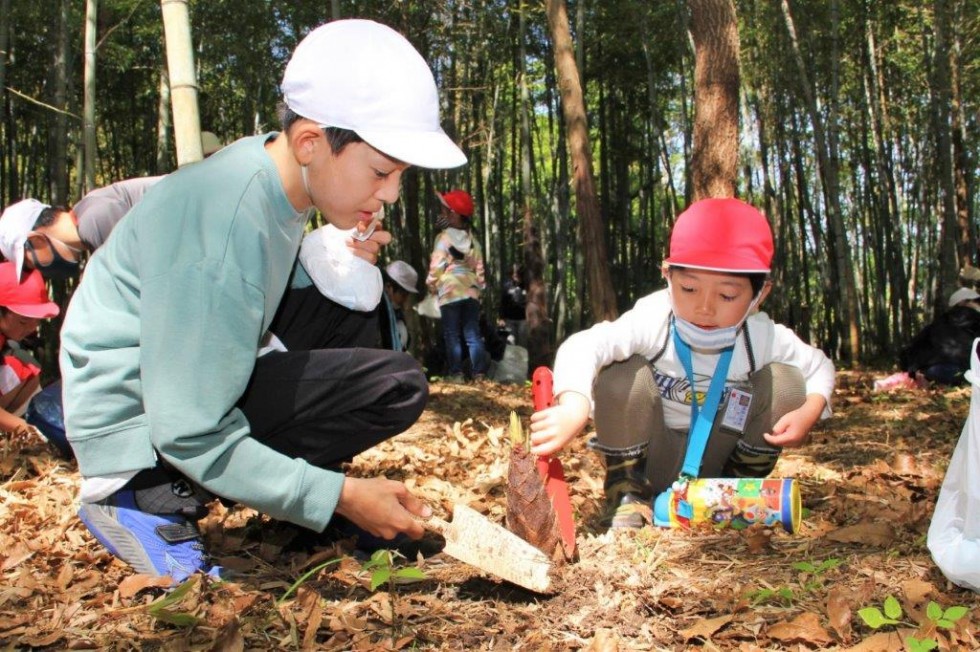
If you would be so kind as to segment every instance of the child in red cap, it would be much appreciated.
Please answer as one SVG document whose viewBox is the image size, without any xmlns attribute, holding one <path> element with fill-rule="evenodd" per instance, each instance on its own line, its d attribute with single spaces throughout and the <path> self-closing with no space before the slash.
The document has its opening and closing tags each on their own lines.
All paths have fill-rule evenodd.
<svg viewBox="0 0 980 652">
<path fill-rule="evenodd" d="M 612 322 L 603 322 L 570 337 L 557 352 L 554 378 L 555 406 L 531 416 L 532 453 L 552 456 L 583 429 L 593 409 L 596 436 L 591 445 L 606 457 L 604 525 L 611 527 L 641 527 L 651 520 L 651 500 L 669 487 L 682 473 L 696 477 L 764 477 L 770 473 L 783 447 L 800 447 L 819 418 L 828 416 L 835 371 L 828 357 L 758 310 L 771 288 L 769 276 L 773 250 L 772 232 L 765 217 L 753 207 L 737 199 L 707 199 L 696 202 L 678 217 L 670 241 L 670 251 L 662 271 L 668 287 L 639 300 L 633 309 Z M 695 455 L 693 473 L 686 453 L 689 446 L 697 452 L 706 440 L 701 456 Z"/>
<path fill-rule="evenodd" d="M 18 342 L 35 332 L 41 320 L 59 315 L 59 307 L 50 301 L 44 281 L 40 273 L 35 270 L 28 272 L 20 281 L 13 262 L 2 262 L 0 266 L 0 431 L 20 435 L 27 435 L 33 430 L 21 416 L 25 410 L 30 399 L 39 388 L 41 369 L 37 362 L 24 350 L 10 346 L 9 341 Z"/>
<path fill-rule="evenodd" d="M 443 229 L 437 236 L 431 256 L 426 282 L 429 292 L 436 295 L 439 303 L 447 361 L 446 376 L 452 382 L 461 382 L 463 378 L 463 342 L 465 342 L 474 380 L 484 378 L 489 364 L 489 360 L 480 326 L 480 298 L 485 288 L 484 263 L 479 243 L 472 237 L 471 230 L 474 203 L 469 192 L 458 189 L 436 194 L 442 206 L 437 224 Z"/>
</svg>

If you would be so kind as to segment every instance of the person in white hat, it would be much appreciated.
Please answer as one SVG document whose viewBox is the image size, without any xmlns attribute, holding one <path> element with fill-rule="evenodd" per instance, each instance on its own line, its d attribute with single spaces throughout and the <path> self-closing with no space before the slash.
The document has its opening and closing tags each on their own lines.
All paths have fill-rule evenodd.
<svg viewBox="0 0 980 652">
<path fill-rule="evenodd" d="M 418 273 L 409 263 L 397 259 L 385 267 L 384 297 L 380 307 L 379 322 L 383 347 L 398 351 L 408 351 L 411 344 L 410 332 L 405 318 L 406 310 L 410 306 L 411 296 L 418 294 Z"/>
<path fill-rule="evenodd" d="M 78 276 L 83 254 L 94 252 L 103 244 L 115 226 L 162 176 L 128 178 L 90 191 L 70 209 L 58 206 L 50 206 L 35 199 L 25 199 L 8 206 L 0 216 L 0 253 L 8 260 L 15 262 L 17 269 L 38 269 L 47 280 Z M 208 157 L 224 146 L 213 132 L 205 131 L 201 134 L 204 157 Z"/>
<path fill-rule="evenodd" d="M 973 290 L 967 287 L 960 287 L 951 294 L 948 300 L 948 307 L 952 308 L 962 304 L 976 308 L 978 300 L 980 300 L 980 294 Z"/>
<path fill-rule="evenodd" d="M 342 20 L 319 26 L 295 48 L 283 76 L 282 132 L 239 139 L 215 156 L 167 175 L 130 212 L 88 265 L 65 316 L 60 360 L 64 387 L 66 432 L 82 475 L 80 518 L 99 542 L 140 572 L 182 580 L 196 571 L 217 574 L 196 525 L 213 494 L 318 532 L 343 517 L 366 534 L 389 540 L 402 533 L 417 539 L 431 511 L 399 481 L 348 477 L 335 469 L 356 454 L 408 428 L 424 410 L 428 390 L 424 373 L 409 355 L 377 349 L 279 351 L 255 358 L 289 280 L 308 218 L 317 209 L 336 228 L 363 231 L 381 208 L 398 199 L 400 177 L 410 165 L 441 169 L 462 165 L 467 159 L 440 127 L 438 92 L 427 64 L 406 39 L 386 26 L 368 20 Z M 351 245 L 366 256 L 375 256 L 392 235 L 381 229 Z"/>
</svg>

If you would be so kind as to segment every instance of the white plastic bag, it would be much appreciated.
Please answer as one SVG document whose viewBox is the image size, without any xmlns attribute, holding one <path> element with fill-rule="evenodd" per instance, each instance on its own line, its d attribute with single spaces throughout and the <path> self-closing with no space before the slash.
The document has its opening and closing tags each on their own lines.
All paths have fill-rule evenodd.
<svg viewBox="0 0 980 652">
<path fill-rule="evenodd" d="M 513 383 L 520 384 L 525 382 L 528 377 L 528 352 L 526 348 L 517 345 L 507 344 L 502 359 L 495 366 L 493 371 L 490 375 L 493 380 L 499 383 Z"/>
<path fill-rule="evenodd" d="M 948 579 L 959 586 L 980 592 L 980 358 L 977 354 L 978 337 L 974 342 L 971 357 L 971 368 L 965 375 L 972 385 L 970 411 L 951 459 L 940 492 L 927 536 L 927 545 L 936 564 Z"/>
<path fill-rule="evenodd" d="M 428 294 L 425 298 L 413 307 L 420 316 L 436 319 L 441 319 L 441 311 L 435 294 Z"/>
<path fill-rule="evenodd" d="M 361 311 L 371 311 L 379 304 L 383 290 L 383 282 L 381 272 L 376 266 L 357 256 L 348 248 L 346 242 L 353 232 L 339 229 L 328 223 L 303 237 L 298 259 L 314 284 L 324 296 L 352 310 Z"/>
</svg>

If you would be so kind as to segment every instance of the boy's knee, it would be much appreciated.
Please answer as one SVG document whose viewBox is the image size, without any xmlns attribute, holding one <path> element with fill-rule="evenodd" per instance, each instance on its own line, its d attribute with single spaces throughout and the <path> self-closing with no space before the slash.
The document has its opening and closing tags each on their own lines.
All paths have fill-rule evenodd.
<svg viewBox="0 0 980 652">
<path fill-rule="evenodd" d="M 593 386 L 593 394 L 595 402 L 594 419 L 598 442 L 601 446 L 617 448 L 631 448 L 640 444 L 645 445 L 655 434 L 664 430 L 662 401 L 649 362 L 641 356 L 636 355 L 624 361 L 611 364 L 600 371 Z"/>
<path fill-rule="evenodd" d="M 750 376 L 753 398 L 756 403 L 756 414 L 763 415 L 769 423 L 761 424 L 767 432 L 784 415 L 802 406 L 806 399 L 806 388 L 805 379 L 800 369 L 794 366 L 781 363 L 770 363 Z"/>
<path fill-rule="evenodd" d="M 616 362 L 605 367 L 597 374 L 594 384 L 593 393 L 597 411 L 600 405 L 613 405 L 618 410 L 626 409 L 628 404 L 637 399 L 646 402 L 652 398 L 660 398 L 648 360 L 639 355 L 635 355 L 622 362 Z"/>
<path fill-rule="evenodd" d="M 424 372 L 416 360 L 410 354 L 399 352 L 391 352 L 392 358 L 390 365 L 391 372 L 390 377 L 397 380 L 398 390 L 401 395 L 400 403 L 404 406 L 401 412 L 405 417 L 406 427 L 411 426 L 420 417 L 426 406 L 429 393 L 429 384 Z"/>
</svg>

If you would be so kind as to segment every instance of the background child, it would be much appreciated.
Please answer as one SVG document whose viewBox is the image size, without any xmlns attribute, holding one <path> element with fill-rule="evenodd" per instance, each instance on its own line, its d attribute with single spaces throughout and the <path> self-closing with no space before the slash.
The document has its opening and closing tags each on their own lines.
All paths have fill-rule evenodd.
<svg viewBox="0 0 980 652">
<path fill-rule="evenodd" d="M 769 273 L 773 250 L 772 232 L 765 217 L 753 207 L 737 199 L 709 199 L 696 202 L 677 218 L 663 270 L 668 287 L 639 300 L 633 309 L 613 322 L 603 322 L 570 337 L 557 351 L 554 381 L 556 405 L 531 416 L 532 453 L 546 456 L 558 451 L 585 426 L 594 402 L 595 439 L 591 445 L 606 457 L 604 526 L 639 527 L 650 521 L 650 500 L 678 479 L 696 412 L 703 412 L 711 426 L 698 477 L 765 477 L 772 469 L 782 448 L 800 446 L 820 416 L 829 416 L 829 401 L 834 385 L 834 367 L 825 354 L 757 310 L 770 290 Z M 716 376 L 722 399 L 713 416 L 704 400 Z M 693 411 L 691 396 L 697 396 L 702 408 Z"/>
<path fill-rule="evenodd" d="M 430 292 L 437 295 L 440 308 L 447 363 L 446 370 L 447 379 L 456 382 L 463 381 L 463 342 L 465 342 L 471 366 L 471 374 L 474 379 L 482 379 L 486 376 L 489 360 L 480 326 L 480 299 L 485 287 L 484 262 L 480 245 L 471 233 L 474 204 L 469 192 L 457 189 L 437 195 L 442 205 L 438 225 L 443 229 L 437 236 L 431 256 L 426 283 Z"/>
<path fill-rule="evenodd" d="M 0 431 L 23 436 L 31 432 L 32 428 L 22 417 L 31 398 L 39 390 L 41 367 L 26 350 L 11 346 L 11 342 L 18 342 L 35 333 L 41 320 L 59 315 L 59 307 L 50 301 L 44 281 L 40 273 L 34 270 L 26 274 L 20 282 L 13 262 L 2 262 L 0 266 Z"/>
</svg>

